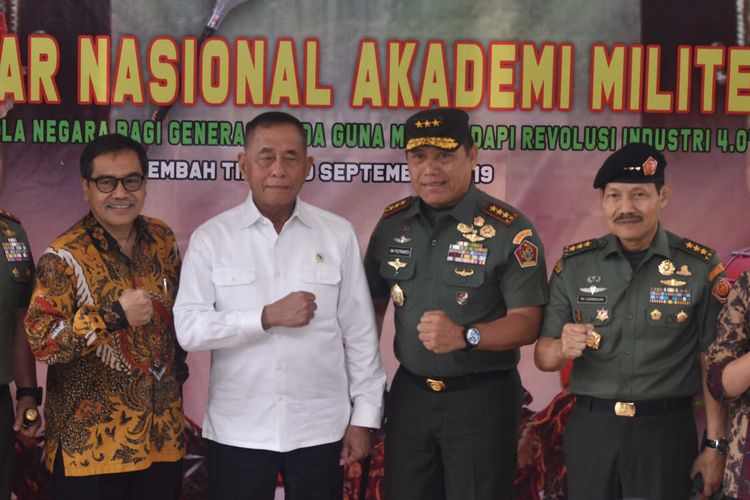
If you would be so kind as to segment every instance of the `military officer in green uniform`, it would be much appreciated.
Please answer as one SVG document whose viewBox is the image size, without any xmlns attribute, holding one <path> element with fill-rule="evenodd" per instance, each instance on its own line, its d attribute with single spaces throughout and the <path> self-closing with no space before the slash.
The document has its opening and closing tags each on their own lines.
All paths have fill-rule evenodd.
<svg viewBox="0 0 750 500">
<path fill-rule="evenodd" d="M 14 431 L 18 431 L 28 437 L 34 436 L 41 423 L 41 419 L 37 407 L 41 402 L 41 389 L 36 386 L 35 362 L 26 340 L 22 322 L 34 285 L 34 267 L 27 237 L 18 219 L 8 212 L 0 211 L 0 240 L 3 250 L 0 264 L 0 498 L 9 499 L 11 495 L 12 475 L 12 461 L 14 445 Z M 16 395 L 15 414 L 8 384 L 15 380 Z"/>
<path fill-rule="evenodd" d="M 535 348 L 535 363 L 544 371 L 560 370 L 572 359 L 570 389 L 578 398 L 565 430 L 564 445 L 570 499 L 687 499 L 691 491 L 691 478 L 700 472 L 707 496 L 720 486 L 726 448 L 725 413 L 705 388 L 705 352 L 715 335 L 716 317 L 730 290 L 721 264 L 709 247 L 670 233 L 660 225 L 659 215 L 670 199 L 670 187 L 664 184 L 665 159 L 661 153 L 646 144 L 628 144 L 608 157 L 596 175 L 593 187 L 601 190 L 601 207 L 611 234 L 567 246 L 560 261 L 555 265 L 550 282 L 550 303 L 546 306 L 541 336 Z M 692 397 L 703 390 L 707 420 L 707 437 L 704 450 L 698 455 Z"/>
<path fill-rule="evenodd" d="M 385 497 L 390 500 L 479 499 L 511 499 L 515 465 L 522 390 L 516 368 L 520 346 L 534 342 L 538 335 L 543 307 L 548 298 L 542 243 L 534 227 L 517 209 L 477 189 L 471 181 L 478 150 L 471 140 L 467 113 L 454 109 L 433 109 L 416 113 L 405 124 L 406 155 L 412 186 L 417 195 L 388 205 L 371 238 L 364 262 L 376 313 L 381 321 L 390 300 L 395 306 L 395 353 L 401 365 L 393 381 L 389 395 L 385 450 Z"/>
</svg>

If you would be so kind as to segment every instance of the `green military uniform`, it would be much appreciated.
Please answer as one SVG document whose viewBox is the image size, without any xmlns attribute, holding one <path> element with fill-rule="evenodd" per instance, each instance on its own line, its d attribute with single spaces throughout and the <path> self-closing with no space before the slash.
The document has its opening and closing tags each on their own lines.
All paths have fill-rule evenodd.
<svg viewBox="0 0 750 500">
<path fill-rule="evenodd" d="M 586 241 L 566 247 L 562 260 L 555 268 L 550 281 L 550 303 L 546 309 L 541 336 L 559 338 L 564 324 L 573 322 L 592 323 L 601 337 L 599 349 L 585 349 L 582 357 L 574 362 L 569 388 L 575 394 L 626 401 L 648 400 L 671 397 L 692 396 L 701 391 L 701 374 L 697 353 L 706 351 L 715 336 L 717 316 L 726 293 L 722 291 L 728 284 L 721 278 L 721 264 L 711 249 L 674 235 L 660 227 L 639 268 L 634 272 L 621 251 L 616 237 L 611 234 L 599 239 Z"/>
<path fill-rule="evenodd" d="M 646 251 L 625 252 L 615 234 L 567 246 L 550 279 L 550 302 L 545 310 L 541 337 L 560 338 L 565 323 L 592 323 L 595 334 L 590 334 L 583 354 L 573 361 L 569 388 L 577 397 L 576 405 L 566 424 L 564 443 L 569 499 L 574 500 L 636 498 L 659 500 L 688 498 L 691 489 L 690 470 L 698 450 L 692 397 L 702 390 L 699 352 L 705 352 L 715 336 L 717 315 L 730 290 L 721 264 L 709 247 L 673 235 L 659 226 Z M 607 192 L 608 183 L 626 184 L 653 183 L 660 197 L 666 163 L 662 154 L 647 144 L 628 144 L 608 157 L 598 172 L 593 187 L 603 190 L 603 205 L 610 224 L 618 225 L 618 218 L 629 224 L 643 224 L 650 219 L 639 210 L 655 210 L 648 216 L 658 216 L 659 201 L 643 205 L 641 193 L 616 186 Z"/>
<path fill-rule="evenodd" d="M 3 248 L 2 257 L 0 261 L 0 451 L 0 495 L 4 498 L 10 498 L 11 478 L 11 467 L 13 452 L 13 442 L 14 432 L 12 428 L 14 419 L 13 405 L 7 385 L 13 380 L 13 342 L 18 319 L 18 310 L 27 308 L 33 290 L 34 280 L 34 266 L 27 237 L 18 219 L 8 212 L 0 211 L 0 242 Z"/>
<path fill-rule="evenodd" d="M 467 492 L 474 491 L 473 498 L 503 498 L 511 492 L 515 465 L 520 397 L 520 387 L 516 367 L 519 357 L 518 349 L 496 352 L 475 349 L 436 354 L 426 349 L 418 338 L 417 325 L 425 311 L 442 310 L 455 322 L 463 326 L 489 322 L 505 316 L 509 309 L 543 305 L 548 297 L 542 244 L 535 229 L 527 219 L 514 208 L 482 192 L 472 185 L 460 202 L 431 224 L 420 198 L 407 198 L 389 206 L 371 237 L 365 260 L 365 267 L 373 300 L 392 298 L 395 305 L 395 353 L 402 365 L 392 384 L 386 438 L 386 496 L 390 499 L 466 498 Z"/>
</svg>

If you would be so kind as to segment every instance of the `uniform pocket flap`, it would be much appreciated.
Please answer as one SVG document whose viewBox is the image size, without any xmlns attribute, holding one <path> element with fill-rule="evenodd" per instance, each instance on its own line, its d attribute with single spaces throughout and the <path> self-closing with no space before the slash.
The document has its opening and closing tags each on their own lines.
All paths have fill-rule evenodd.
<svg viewBox="0 0 750 500">
<path fill-rule="evenodd" d="M 462 264 L 448 264 L 445 268 L 443 274 L 443 281 L 448 285 L 457 287 L 472 288 L 478 288 L 485 282 L 485 267 L 473 266 Z"/>
<path fill-rule="evenodd" d="M 255 271 L 251 268 L 216 268 L 212 270 L 212 281 L 219 286 L 236 286 L 250 284 L 255 280 Z"/>
<path fill-rule="evenodd" d="M 301 269 L 301 276 L 302 280 L 308 283 L 312 283 L 334 285 L 341 281 L 341 272 L 338 267 L 321 265 L 317 265 L 312 267 L 306 267 Z"/>
</svg>

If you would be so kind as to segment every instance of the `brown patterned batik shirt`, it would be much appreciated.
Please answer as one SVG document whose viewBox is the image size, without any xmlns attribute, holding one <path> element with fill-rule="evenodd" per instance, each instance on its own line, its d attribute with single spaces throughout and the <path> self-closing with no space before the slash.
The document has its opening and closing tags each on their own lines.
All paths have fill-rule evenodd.
<svg viewBox="0 0 750 500">
<path fill-rule="evenodd" d="M 734 398 L 726 396 L 722 383 L 723 369 L 732 361 L 750 352 L 750 274 L 744 273 L 735 283 L 731 290 L 718 318 L 717 337 L 708 352 L 709 369 L 708 374 L 708 387 L 717 400 L 728 406 L 728 437 L 730 444 L 723 481 L 723 489 L 725 494 L 731 497 L 744 500 L 750 499 L 750 446 L 748 442 L 750 427 L 750 390 Z"/>
<path fill-rule="evenodd" d="M 136 242 L 131 259 L 123 254 L 114 238 L 89 214 L 54 241 L 39 259 L 36 285 L 26 319 L 27 336 L 36 359 L 48 364 L 46 416 L 46 465 L 51 471 L 57 449 L 61 446 L 66 475 L 81 476 L 142 470 L 157 462 L 177 462 L 184 454 L 184 420 L 180 387 L 186 373 L 183 351 L 176 344 L 172 312 L 177 289 L 180 261 L 173 233 L 162 221 L 141 216 L 135 220 Z M 141 327 L 130 327 L 117 299 L 128 288 L 148 290 L 152 298 L 154 313 L 152 321 Z"/>
</svg>

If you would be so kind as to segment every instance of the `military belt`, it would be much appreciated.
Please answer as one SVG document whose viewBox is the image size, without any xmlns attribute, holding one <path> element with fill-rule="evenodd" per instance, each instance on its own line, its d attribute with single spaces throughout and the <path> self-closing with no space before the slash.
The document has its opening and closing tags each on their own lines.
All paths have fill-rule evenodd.
<svg viewBox="0 0 750 500">
<path fill-rule="evenodd" d="M 503 370 L 472 373 L 460 376 L 438 377 L 425 377 L 413 373 L 401 366 L 399 370 L 407 379 L 414 383 L 419 387 L 430 392 L 443 392 L 466 389 L 491 380 L 499 380 L 504 378 L 511 374 L 515 370 Z"/>
<path fill-rule="evenodd" d="M 610 399 L 602 399 L 584 395 L 578 395 L 576 405 L 592 412 L 601 413 L 625 417 L 643 417 L 668 414 L 670 413 L 692 409 L 693 405 L 693 397 L 688 397 L 666 398 L 662 399 L 638 401 L 621 401 Z"/>
</svg>

